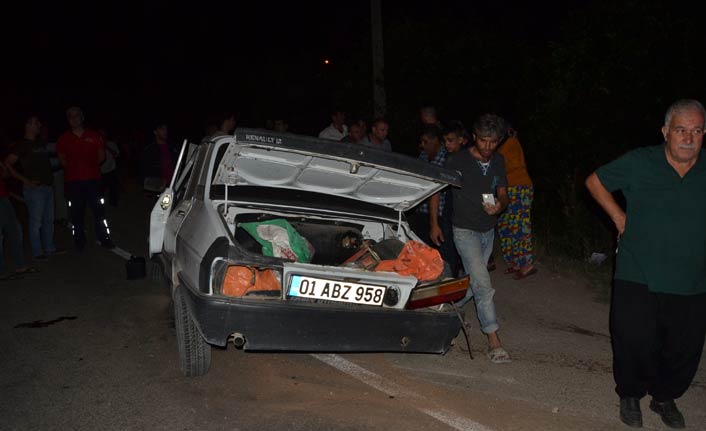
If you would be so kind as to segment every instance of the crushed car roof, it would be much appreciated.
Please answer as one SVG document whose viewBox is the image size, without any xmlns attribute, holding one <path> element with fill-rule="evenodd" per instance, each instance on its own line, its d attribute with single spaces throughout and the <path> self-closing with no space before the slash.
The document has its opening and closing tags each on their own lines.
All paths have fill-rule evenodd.
<svg viewBox="0 0 706 431">
<path fill-rule="evenodd" d="M 237 129 L 234 135 L 235 141 L 230 143 L 218 165 L 213 181 L 213 185 L 249 185 L 311 191 L 326 194 L 345 197 L 389 207 L 399 211 L 404 211 L 416 205 L 447 185 L 461 186 L 461 179 L 457 172 L 439 167 L 405 155 L 387 152 L 357 144 L 332 141 L 304 136 L 251 129 Z"/>
</svg>

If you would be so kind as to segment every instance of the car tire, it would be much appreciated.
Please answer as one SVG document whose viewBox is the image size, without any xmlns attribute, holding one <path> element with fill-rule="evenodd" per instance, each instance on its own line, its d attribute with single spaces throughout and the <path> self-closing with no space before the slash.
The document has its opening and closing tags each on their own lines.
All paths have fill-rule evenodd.
<svg viewBox="0 0 706 431">
<path fill-rule="evenodd" d="M 198 330 L 189 311 L 186 301 L 180 289 L 176 289 L 174 295 L 174 312 L 180 367 L 182 373 L 188 377 L 193 377 L 205 375 L 208 371 L 210 367 L 211 357 L 211 346 L 204 339 Z"/>
</svg>

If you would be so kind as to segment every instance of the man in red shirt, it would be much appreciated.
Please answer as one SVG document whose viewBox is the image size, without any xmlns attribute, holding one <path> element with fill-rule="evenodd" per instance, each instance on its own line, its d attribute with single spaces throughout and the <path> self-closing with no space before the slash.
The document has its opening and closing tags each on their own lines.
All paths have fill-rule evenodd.
<svg viewBox="0 0 706 431">
<path fill-rule="evenodd" d="M 102 246 L 111 249 L 115 247 L 110 238 L 108 225 L 105 216 L 104 200 L 101 194 L 101 180 L 100 165 L 105 161 L 105 146 L 101 135 L 94 131 L 85 128 L 83 111 L 78 107 L 71 107 L 66 112 L 70 129 L 59 137 L 56 148 L 57 156 L 65 171 L 65 187 L 71 213 L 72 229 L 76 248 L 81 252 L 85 246 L 84 217 L 86 205 L 90 207 L 94 217 L 95 233 Z"/>
</svg>

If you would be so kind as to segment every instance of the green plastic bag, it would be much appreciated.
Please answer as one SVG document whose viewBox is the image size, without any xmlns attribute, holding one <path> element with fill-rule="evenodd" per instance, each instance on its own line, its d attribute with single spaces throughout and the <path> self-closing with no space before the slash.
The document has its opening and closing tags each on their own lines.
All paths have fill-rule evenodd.
<svg viewBox="0 0 706 431">
<path fill-rule="evenodd" d="M 262 222 L 241 223 L 240 226 L 254 238 L 262 247 L 262 254 L 266 256 L 279 257 L 303 263 L 309 263 L 313 256 L 313 248 L 310 243 L 295 230 L 287 220 L 283 219 L 275 219 Z"/>
</svg>

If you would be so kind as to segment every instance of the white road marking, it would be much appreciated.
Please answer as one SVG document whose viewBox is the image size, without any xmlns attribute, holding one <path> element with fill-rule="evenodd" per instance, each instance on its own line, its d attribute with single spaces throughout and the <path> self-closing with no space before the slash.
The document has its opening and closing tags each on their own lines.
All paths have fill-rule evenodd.
<svg viewBox="0 0 706 431">
<path fill-rule="evenodd" d="M 126 260 L 130 260 L 132 256 L 133 255 L 129 252 L 117 246 L 110 250 L 111 251 Z"/>
<path fill-rule="evenodd" d="M 476 422 L 458 415 L 454 413 L 446 411 L 426 409 L 418 409 L 422 412 L 446 424 L 455 429 L 460 430 L 487 431 L 492 431 L 492 430 Z"/>
<path fill-rule="evenodd" d="M 391 396 L 399 396 L 406 392 L 402 387 L 392 382 L 385 381 L 383 377 L 372 372 L 335 354 L 312 354 L 313 357 L 331 366 L 384 393 Z"/>
<path fill-rule="evenodd" d="M 402 396 L 418 401 L 425 401 L 426 398 L 393 382 L 388 381 L 383 377 L 347 360 L 340 356 L 335 354 L 312 354 L 311 356 L 340 371 L 388 395 L 397 397 Z M 442 422 L 459 431 L 493 431 L 491 429 L 471 420 L 448 411 L 423 407 L 413 406 L 419 411 Z"/>
<path fill-rule="evenodd" d="M 514 378 L 484 373 L 479 373 L 476 375 L 465 373 L 453 372 L 414 367 L 409 367 L 393 364 L 393 367 L 403 370 L 420 372 L 454 377 L 471 378 L 479 378 L 494 381 L 496 381 L 507 384 L 516 384 L 517 382 Z"/>
</svg>

